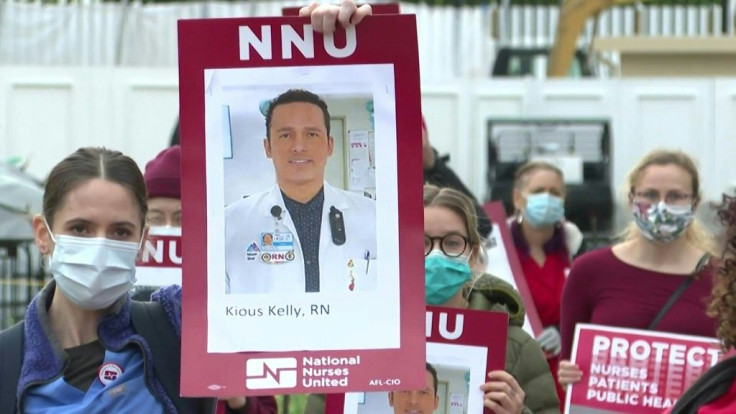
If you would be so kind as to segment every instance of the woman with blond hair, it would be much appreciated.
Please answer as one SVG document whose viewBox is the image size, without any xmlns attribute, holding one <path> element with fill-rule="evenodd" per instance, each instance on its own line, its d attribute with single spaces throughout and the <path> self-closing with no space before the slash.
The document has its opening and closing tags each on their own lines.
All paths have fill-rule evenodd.
<svg viewBox="0 0 736 414">
<path fill-rule="evenodd" d="M 560 307 L 563 289 L 571 264 L 573 255 L 577 253 L 583 239 L 582 234 L 576 225 L 565 220 L 565 200 L 567 192 L 562 171 L 554 165 L 539 161 L 532 161 L 523 165 L 516 171 L 513 192 L 513 201 L 516 213 L 508 222 L 522 271 L 543 328 L 537 339 L 545 352 L 550 369 L 556 377 L 561 347 L 561 337 L 559 332 L 560 316 Z M 564 392 L 558 386 L 558 394 L 560 399 L 564 398 Z"/>
<path fill-rule="evenodd" d="M 709 264 L 714 242 L 694 218 L 694 213 L 701 201 L 700 180 L 696 165 L 688 155 L 681 151 L 655 150 L 641 159 L 628 176 L 628 204 L 633 220 L 622 236 L 622 241 L 613 246 L 586 253 L 575 260 L 563 292 L 561 322 L 562 350 L 558 379 L 561 385 L 578 382 L 583 374 L 579 367 L 569 361 L 576 323 L 585 323 L 713 337 L 716 332 L 714 319 L 707 317 L 705 299 L 709 296 L 712 286 L 712 269 Z"/>
<path fill-rule="evenodd" d="M 428 305 L 508 312 L 509 316 L 505 371 L 494 371 L 489 374 L 489 381 L 480 387 L 486 392 L 484 402 L 486 407 L 498 413 L 557 413 L 559 409 L 553 379 L 539 345 L 522 328 L 525 312 L 519 295 L 512 286 L 498 278 L 483 272 L 484 249 L 481 236 L 478 232 L 474 205 L 470 199 L 454 189 L 424 185 L 425 298 Z"/>
<path fill-rule="evenodd" d="M 520 296 L 511 285 L 501 279 L 483 272 L 484 249 L 483 240 L 478 231 L 474 204 L 472 200 L 457 190 L 425 184 L 423 193 L 424 213 L 425 298 L 428 305 L 490 311 L 505 312 L 510 316 L 507 334 L 505 369 L 488 373 L 488 381 L 483 384 L 471 384 L 472 388 L 478 386 L 484 391 L 484 406 L 498 414 L 558 414 L 560 410 L 554 382 L 543 353 L 538 343 L 522 329 L 525 317 L 525 310 Z M 312 394 L 304 413 L 309 414 L 324 413 L 324 396 Z"/>
</svg>

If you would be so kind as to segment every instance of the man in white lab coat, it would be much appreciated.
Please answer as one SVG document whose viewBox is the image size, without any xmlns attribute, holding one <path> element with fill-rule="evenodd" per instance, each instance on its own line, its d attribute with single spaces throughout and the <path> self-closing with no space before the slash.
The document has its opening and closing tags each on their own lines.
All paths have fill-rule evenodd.
<svg viewBox="0 0 736 414">
<path fill-rule="evenodd" d="M 266 156 L 273 160 L 277 182 L 271 190 L 255 194 L 233 203 L 226 208 L 225 218 L 227 293 L 237 294 L 246 293 L 349 292 L 374 290 L 377 284 L 376 217 L 375 202 L 367 197 L 330 186 L 325 180 L 325 170 L 328 157 L 332 154 L 334 142 L 330 134 L 330 117 L 326 103 L 317 95 L 305 90 L 292 89 L 276 97 L 269 105 L 266 115 L 266 137 L 263 142 Z"/>
</svg>

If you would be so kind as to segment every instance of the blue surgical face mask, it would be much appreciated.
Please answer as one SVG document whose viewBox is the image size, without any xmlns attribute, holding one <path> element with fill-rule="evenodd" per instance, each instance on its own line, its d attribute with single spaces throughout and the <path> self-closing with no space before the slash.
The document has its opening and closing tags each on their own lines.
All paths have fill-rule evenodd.
<svg viewBox="0 0 736 414">
<path fill-rule="evenodd" d="M 531 226 L 536 227 L 540 227 L 551 226 L 564 220 L 564 200 L 560 197 L 552 195 L 548 193 L 538 193 L 536 194 L 531 194 L 527 196 L 526 208 L 524 213 L 525 217 Z"/>
<path fill-rule="evenodd" d="M 468 262 L 468 258 L 464 256 L 453 258 L 447 256 L 439 250 L 433 250 L 425 258 L 425 298 L 428 305 L 440 305 L 445 303 L 451 299 L 462 287 L 465 283 L 471 279 L 471 270 Z"/>
</svg>

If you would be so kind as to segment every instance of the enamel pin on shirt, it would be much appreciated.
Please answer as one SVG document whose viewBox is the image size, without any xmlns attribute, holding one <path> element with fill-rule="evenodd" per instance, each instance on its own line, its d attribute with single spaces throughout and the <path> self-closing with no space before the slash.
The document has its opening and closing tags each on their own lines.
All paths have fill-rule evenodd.
<svg viewBox="0 0 736 414">
<path fill-rule="evenodd" d="M 349 259 L 347 263 L 348 273 L 348 277 L 350 281 L 348 287 L 350 291 L 353 291 L 355 287 L 355 278 L 353 270 L 355 265 L 353 260 Z"/>
</svg>

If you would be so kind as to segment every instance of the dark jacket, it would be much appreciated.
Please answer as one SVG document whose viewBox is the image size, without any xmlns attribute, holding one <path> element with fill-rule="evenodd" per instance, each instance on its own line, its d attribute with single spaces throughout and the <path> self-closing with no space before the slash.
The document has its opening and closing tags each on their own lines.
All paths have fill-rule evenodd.
<svg viewBox="0 0 736 414">
<path fill-rule="evenodd" d="M 470 198 L 473 202 L 475 206 L 478 223 L 477 227 L 479 232 L 482 236 L 487 238 L 492 232 L 492 224 L 485 211 L 468 188 L 464 184 L 456 174 L 447 164 L 449 160 L 449 155 L 438 157 L 436 150 L 432 149 L 435 153 L 435 165 L 429 169 L 424 169 L 424 183 L 431 184 L 441 187 L 449 187 L 461 192 Z"/>
<path fill-rule="evenodd" d="M 533 338 L 522 329 L 525 318 L 525 309 L 519 293 L 508 283 L 501 279 L 491 275 L 485 274 L 465 286 L 465 295 L 469 300 L 469 309 L 507 312 L 509 316 L 509 324 L 505 365 L 505 371 L 514 376 L 526 395 L 522 414 L 560 414 L 560 406 L 554 381 L 544 354 L 539 345 Z M 304 414 L 321 414 L 325 412 L 325 395 L 311 394 L 308 399 Z"/>
<path fill-rule="evenodd" d="M 24 322 L 22 360 L 16 391 L 16 406 L 20 406 L 24 393 L 31 384 L 36 385 L 53 381 L 62 373 L 66 362 L 66 354 L 53 336 L 48 314 L 48 310 L 56 283 L 52 281 L 34 298 L 28 308 Z M 131 318 L 131 302 L 127 294 L 112 305 L 98 325 L 98 338 L 106 349 L 120 349 L 128 345 L 138 346 L 144 356 L 146 385 L 151 393 L 161 404 L 167 413 L 190 413 L 203 414 L 214 412 L 216 400 L 209 398 L 183 398 L 166 391 L 166 386 L 157 378 L 158 366 L 154 367 L 153 354 L 148 342 L 145 338 L 135 331 Z M 155 331 L 160 335 L 169 335 L 176 336 L 172 340 L 178 344 L 181 331 L 181 287 L 173 286 L 157 291 L 153 296 L 153 300 L 160 303 L 168 323 L 171 329 Z M 246 412 L 250 414 L 275 414 L 276 409 L 274 397 L 256 397 L 247 399 L 246 408 L 237 412 Z M 14 382 L 0 381 L 3 386 Z M 183 407 L 181 412 L 177 410 L 176 406 Z M 171 375 L 179 376 L 178 370 Z M 235 412 L 227 408 L 226 413 Z M 8 333 L 4 331 L 0 335 Z"/>
<path fill-rule="evenodd" d="M 726 393 L 736 379 L 736 357 L 730 357 L 717 364 L 703 374 L 695 383 L 690 386 L 674 406 L 670 412 L 672 414 L 688 414 L 697 413 L 702 406 L 714 401 Z"/>
</svg>

